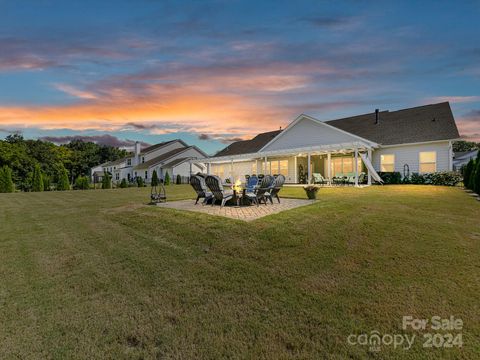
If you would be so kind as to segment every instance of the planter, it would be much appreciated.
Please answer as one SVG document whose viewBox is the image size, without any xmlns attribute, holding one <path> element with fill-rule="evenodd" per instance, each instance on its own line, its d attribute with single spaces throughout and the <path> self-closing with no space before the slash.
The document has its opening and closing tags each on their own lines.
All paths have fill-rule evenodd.
<svg viewBox="0 0 480 360">
<path fill-rule="evenodd" d="M 308 198 L 308 199 L 315 200 L 317 196 L 317 193 L 319 189 L 319 187 L 315 186 L 305 186 L 304 189 Z"/>
</svg>

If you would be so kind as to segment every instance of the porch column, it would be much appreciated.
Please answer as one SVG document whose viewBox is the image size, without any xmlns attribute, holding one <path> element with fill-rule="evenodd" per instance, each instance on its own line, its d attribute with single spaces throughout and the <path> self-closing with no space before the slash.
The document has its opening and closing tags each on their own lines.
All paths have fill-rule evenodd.
<svg viewBox="0 0 480 360">
<path fill-rule="evenodd" d="M 371 183 L 372 178 L 371 175 L 370 170 L 367 169 L 368 175 L 367 177 L 368 181 L 368 185 L 371 185 L 372 181 Z M 372 161 L 372 150 L 370 149 L 368 149 L 368 158 L 371 163 Z"/>
<path fill-rule="evenodd" d="M 295 156 L 294 159 L 294 183 L 298 183 L 297 172 L 297 156 Z"/>
<path fill-rule="evenodd" d="M 355 186 L 358 186 L 359 175 L 358 172 L 358 150 L 359 149 L 355 148 L 354 153 L 354 160 L 355 162 L 354 166 L 355 172 Z"/>
<path fill-rule="evenodd" d="M 210 174 L 211 163 L 209 161 L 207 164 L 207 175 L 211 175 Z"/>
<path fill-rule="evenodd" d="M 331 171 L 331 154 L 329 151 L 327 154 L 327 176 L 329 184 L 330 186 L 332 179 L 331 181 L 332 176 Z"/>
<path fill-rule="evenodd" d="M 309 152 L 307 155 L 307 159 L 308 165 L 307 167 L 308 171 L 307 173 L 308 179 L 307 183 L 310 184 L 311 182 L 311 155 Z"/>
<path fill-rule="evenodd" d="M 233 170 L 234 166 L 233 162 L 233 158 L 231 161 L 231 166 L 230 177 L 232 181 L 233 184 L 235 182 Z"/>
<path fill-rule="evenodd" d="M 267 160 L 267 156 L 265 156 L 264 161 L 264 175 L 267 175 L 267 165 L 268 167 Z"/>
<path fill-rule="evenodd" d="M 258 160 L 255 160 L 255 174 L 258 175 Z"/>
<path fill-rule="evenodd" d="M 189 170 L 190 176 L 191 176 L 193 172 L 192 169 L 193 171 L 192 165 L 192 161 L 190 161 L 189 164 Z"/>
</svg>

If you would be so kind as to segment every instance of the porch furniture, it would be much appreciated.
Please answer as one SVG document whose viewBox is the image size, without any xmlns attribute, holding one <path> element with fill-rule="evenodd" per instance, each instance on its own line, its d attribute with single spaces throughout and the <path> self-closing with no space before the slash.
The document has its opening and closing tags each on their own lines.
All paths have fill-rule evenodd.
<svg viewBox="0 0 480 360">
<path fill-rule="evenodd" d="M 280 200 L 278 194 L 285 182 L 285 177 L 281 174 L 275 178 L 275 179 L 270 189 L 265 195 L 265 197 L 269 199 L 272 205 L 273 203 L 273 198 L 274 196 L 277 200 L 280 204 Z"/>
<path fill-rule="evenodd" d="M 212 201 L 212 207 L 217 200 L 221 201 L 221 207 L 223 207 L 228 200 L 232 199 L 233 195 L 233 190 L 224 190 L 221 180 L 218 176 L 208 175 L 205 180 L 207 186 L 213 194 Z"/>
<path fill-rule="evenodd" d="M 267 204 L 266 199 L 270 194 L 270 190 L 275 180 L 273 176 L 269 175 L 265 175 L 262 179 L 259 186 L 255 188 L 253 192 L 247 191 L 245 192 L 245 196 L 253 202 L 254 202 L 258 207 L 262 200 Z"/>
<path fill-rule="evenodd" d="M 259 179 L 254 174 L 247 179 L 246 187 L 247 191 L 252 192 L 253 192 L 255 188 L 258 184 Z"/>
<path fill-rule="evenodd" d="M 314 184 L 318 184 L 325 185 L 329 182 L 319 173 L 312 173 L 312 179 Z"/>
<path fill-rule="evenodd" d="M 190 178 L 190 183 L 194 190 L 197 194 L 197 198 L 195 204 L 195 205 L 198 203 L 199 199 L 204 198 L 203 204 L 207 203 L 211 198 L 212 200 L 213 195 L 208 189 L 206 185 L 205 180 L 204 178 L 198 175 L 192 175 Z"/>
<path fill-rule="evenodd" d="M 344 185 L 345 183 L 346 178 L 343 173 L 336 173 L 332 180 L 334 185 Z"/>
</svg>

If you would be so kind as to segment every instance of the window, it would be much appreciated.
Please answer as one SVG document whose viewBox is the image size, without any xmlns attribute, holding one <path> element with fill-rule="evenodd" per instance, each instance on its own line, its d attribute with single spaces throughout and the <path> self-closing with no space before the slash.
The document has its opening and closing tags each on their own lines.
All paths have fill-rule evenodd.
<svg viewBox="0 0 480 360">
<path fill-rule="evenodd" d="M 148 171 L 145 171 L 145 179 L 149 178 L 148 177 Z"/>
<path fill-rule="evenodd" d="M 251 167 L 251 172 L 252 176 L 253 174 L 257 174 L 257 164 L 256 162 L 252 162 Z"/>
<path fill-rule="evenodd" d="M 267 169 L 268 171 L 268 165 L 270 169 L 270 174 L 275 175 L 281 174 L 285 176 L 288 176 L 288 160 L 276 160 L 268 162 Z"/>
<path fill-rule="evenodd" d="M 386 155 L 381 155 L 381 159 L 380 170 L 382 172 L 394 172 L 395 170 L 395 155 L 391 154 L 384 154 Z"/>
<path fill-rule="evenodd" d="M 428 173 L 435 172 L 436 170 L 436 154 L 435 150 L 430 152 L 420 152 L 419 155 L 419 172 L 422 173 Z"/>
<path fill-rule="evenodd" d="M 131 159 L 129 159 L 131 158 L 127 159 L 127 165 L 130 166 L 131 166 Z"/>
<path fill-rule="evenodd" d="M 348 173 L 352 173 L 355 171 L 354 164 L 354 157 L 331 157 L 331 176 L 340 176 Z M 358 173 L 362 172 L 362 161 L 360 157 L 357 159 Z"/>
<path fill-rule="evenodd" d="M 143 156 L 142 158 L 142 163 L 144 163 L 145 162 L 145 158 Z"/>
<path fill-rule="evenodd" d="M 116 180 L 119 180 L 119 173 L 116 173 Z"/>
</svg>

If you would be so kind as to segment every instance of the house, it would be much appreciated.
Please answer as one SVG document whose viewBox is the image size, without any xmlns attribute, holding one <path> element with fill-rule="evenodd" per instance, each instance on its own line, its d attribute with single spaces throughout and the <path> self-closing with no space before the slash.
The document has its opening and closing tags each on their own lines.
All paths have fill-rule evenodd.
<svg viewBox="0 0 480 360">
<path fill-rule="evenodd" d="M 459 135 L 449 103 L 434 104 L 394 111 L 377 111 L 367 114 L 334 120 L 324 121 L 303 114 L 297 117 L 286 129 L 262 133 L 249 140 L 234 142 L 210 158 L 198 159 L 207 165 L 207 172 L 224 178 L 241 179 L 247 174 L 283 174 L 286 178 L 286 182 L 290 184 L 311 182 L 313 173 L 319 173 L 329 181 L 336 176 L 350 173 L 354 174 L 357 185 L 360 172 L 367 172 L 368 184 L 373 180 L 380 180 L 378 172 L 400 172 L 403 177 L 413 173 L 426 173 L 452 170 L 453 164 L 452 141 L 458 139 Z"/>
<path fill-rule="evenodd" d="M 130 182 L 138 177 L 142 177 L 145 182 L 149 183 L 155 169 L 160 179 L 164 179 L 167 171 L 171 179 L 179 175 L 183 177 L 188 177 L 191 172 L 200 172 L 205 171 L 204 165 L 200 162 L 194 164 L 190 162 L 192 159 L 203 158 L 208 155 L 195 146 L 190 146 L 180 139 L 173 140 L 164 142 L 141 149 L 141 145 L 137 142 L 134 148 L 134 152 L 124 158 L 99 165 L 91 169 L 92 179 L 93 182 L 101 182 L 104 172 L 108 172 L 112 176 L 112 180 L 117 183 L 124 179 Z"/>
<path fill-rule="evenodd" d="M 468 162 L 472 159 L 476 159 L 477 156 L 479 151 L 477 148 L 476 150 L 472 150 L 464 152 L 456 152 L 454 153 L 453 164 L 453 170 L 456 171 L 460 171 L 463 166 L 467 165 Z"/>
</svg>

